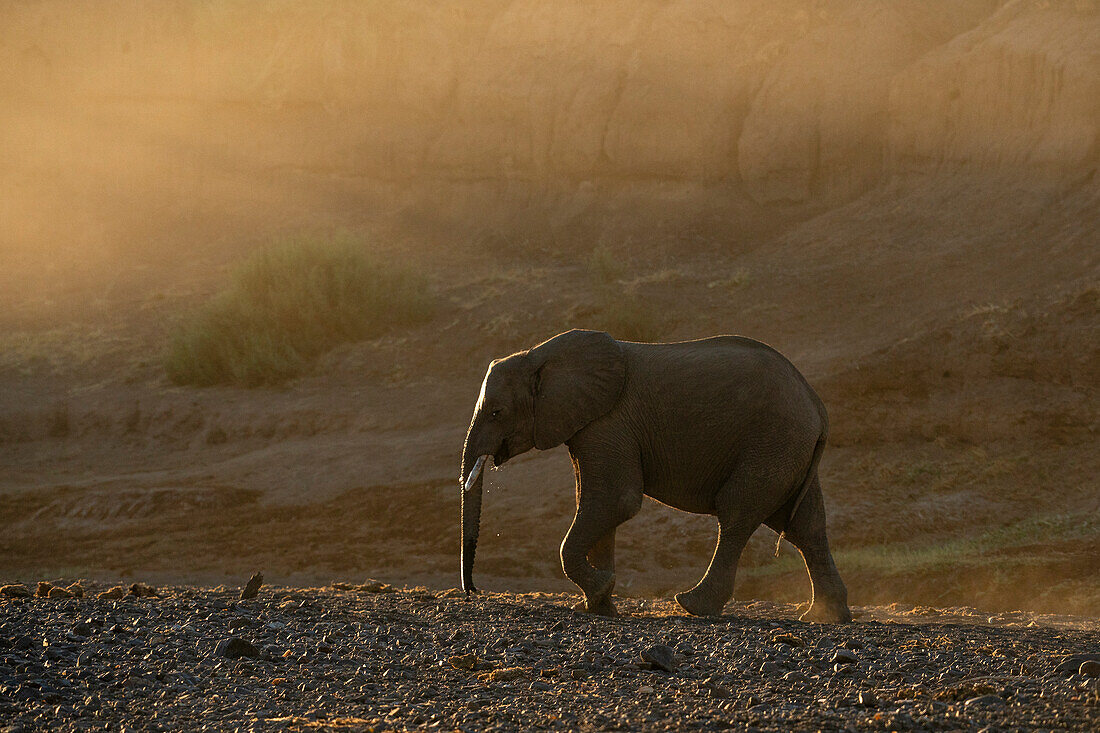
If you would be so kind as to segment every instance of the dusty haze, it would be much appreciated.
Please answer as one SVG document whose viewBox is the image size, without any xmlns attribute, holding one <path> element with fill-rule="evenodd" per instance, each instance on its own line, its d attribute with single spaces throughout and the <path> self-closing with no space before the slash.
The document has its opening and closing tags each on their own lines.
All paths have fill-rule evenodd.
<svg viewBox="0 0 1100 733">
<path fill-rule="evenodd" d="M 1100 180 L 1100 2 L 511 2 L 469 2 L 7 2 L 0 12 L 0 575 L 21 578 L 129 575 L 177 580 L 240 578 L 258 567 L 282 583 L 365 576 L 445 587 L 458 583 L 458 463 L 462 438 L 487 361 L 576 326 L 610 329 L 606 293 L 652 307 L 662 341 L 738 332 L 775 345 L 799 366 L 827 403 L 834 427 L 821 469 L 833 545 L 854 604 L 895 601 L 1100 614 Z M 159 362 L 172 325 L 224 285 L 227 268 L 279 235 L 340 230 L 427 274 L 442 307 L 429 324 L 330 351 L 307 376 L 276 389 L 188 388 L 170 385 Z M 489 480 L 478 569 L 490 589 L 569 590 L 556 554 L 572 512 L 571 470 L 564 449 L 525 455 Z M 657 596 L 692 586 L 705 569 L 714 541 L 713 521 L 650 504 L 620 531 L 620 590 Z M 761 532 L 746 552 L 737 597 L 806 600 L 809 586 L 792 550 L 771 561 L 771 533 Z M 594 274 L 594 250 L 616 266 Z"/>
</svg>

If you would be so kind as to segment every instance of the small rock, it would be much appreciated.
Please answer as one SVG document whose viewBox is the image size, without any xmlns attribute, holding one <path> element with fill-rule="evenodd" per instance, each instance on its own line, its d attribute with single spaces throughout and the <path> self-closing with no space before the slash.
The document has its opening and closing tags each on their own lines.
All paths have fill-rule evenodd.
<svg viewBox="0 0 1100 733">
<path fill-rule="evenodd" d="M 709 692 L 710 696 L 716 699 L 727 699 L 732 697 L 732 692 L 724 686 L 714 681 L 709 680 L 704 683 L 705 689 Z"/>
<path fill-rule="evenodd" d="M 964 707 L 998 707 L 1003 706 L 1007 703 L 1000 697 L 992 694 L 988 694 L 968 699 L 964 702 Z"/>
<path fill-rule="evenodd" d="M 232 637 L 221 642 L 217 645 L 215 652 L 219 655 L 231 659 L 238 659 L 244 657 L 255 658 L 261 655 L 260 649 L 250 642 L 239 637 Z"/>
<path fill-rule="evenodd" d="M 22 598 L 29 597 L 33 594 L 24 585 L 20 584 L 11 584 L 0 587 L 0 595 L 15 598 Z"/>
<path fill-rule="evenodd" d="M 1063 657 L 1053 671 L 1056 674 L 1062 674 L 1067 675 L 1077 673 L 1083 663 L 1089 661 L 1100 662 L 1100 654 L 1076 654 Z"/>
<path fill-rule="evenodd" d="M 804 642 L 799 637 L 789 634 L 780 634 L 772 638 L 774 643 L 787 645 L 793 647 L 804 647 Z"/>
<path fill-rule="evenodd" d="M 256 598 L 263 583 L 263 573 L 258 571 L 252 575 L 245 587 L 242 591 L 240 596 L 241 600 L 251 599 Z"/>
<path fill-rule="evenodd" d="M 861 691 L 858 696 L 858 704 L 865 707 L 874 707 L 878 705 L 878 700 L 870 691 Z"/>
<path fill-rule="evenodd" d="M 533 690 L 545 692 L 551 691 L 554 688 L 549 683 L 539 680 L 535 680 L 537 681 L 532 682 L 531 687 Z"/>
<path fill-rule="evenodd" d="M 844 648 L 840 648 L 835 651 L 834 655 L 830 661 L 830 663 L 844 665 L 858 663 L 859 657 L 853 652 Z"/>
<path fill-rule="evenodd" d="M 672 673 L 676 671 L 675 660 L 675 653 L 673 649 L 666 645 L 655 645 L 642 652 L 641 659 L 667 672 Z"/>
<path fill-rule="evenodd" d="M 530 669 L 521 667 L 511 667 L 495 670 L 479 676 L 481 680 L 496 682 L 510 681 L 524 678 L 530 676 Z"/>
<path fill-rule="evenodd" d="M 367 579 L 359 588 L 360 590 L 371 593 L 386 593 L 391 592 L 394 590 L 391 585 L 374 579 Z"/>
<path fill-rule="evenodd" d="M 1100 677 L 1100 662 L 1091 660 L 1083 661 L 1078 669 L 1078 673 L 1087 677 Z"/>
<path fill-rule="evenodd" d="M 155 589 L 143 583 L 135 583 L 130 586 L 127 594 L 137 597 L 156 597 L 157 593 Z"/>
<path fill-rule="evenodd" d="M 642 686 L 638 688 L 638 693 L 643 695 L 654 694 L 656 690 L 651 686 L 645 685 L 647 686 Z"/>
<path fill-rule="evenodd" d="M 85 593 L 83 586 L 78 582 L 73 583 L 65 589 L 74 597 L 83 598 Z"/>
<path fill-rule="evenodd" d="M 71 631 L 74 635 L 82 637 L 89 637 L 94 633 L 95 629 L 91 624 L 84 622 L 79 622 L 73 626 Z"/>
<path fill-rule="evenodd" d="M 97 595 L 97 598 L 101 600 L 116 600 L 124 598 L 126 594 L 125 589 L 120 586 L 115 586 L 106 591 L 102 592 Z"/>
<path fill-rule="evenodd" d="M 36 593 L 35 594 L 37 597 L 48 598 L 49 594 L 53 587 L 51 583 L 44 581 L 40 581 L 37 585 Z"/>
<path fill-rule="evenodd" d="M 448 660 L 448 662 L 453 668 L 463 670 L 472 670 L 477 666 L 478 658 L 475 654 L 453 655 Z"/>
<path fill-rule="evenodd" d="M 803 682 L 807 680 L 806 675 L 801 672 L 797 671 L 792 671 L 783 676 L 783 678 L 786 681 L 796 683 Z"/>
<path fill-rule="evenodd" d="M 73 594 L 66 589 L 58 586 L 54 586 L 49 589 L 48 593 L 48 597 L 52 599 L 63 598 L 72 598 Z"/>
</svg>

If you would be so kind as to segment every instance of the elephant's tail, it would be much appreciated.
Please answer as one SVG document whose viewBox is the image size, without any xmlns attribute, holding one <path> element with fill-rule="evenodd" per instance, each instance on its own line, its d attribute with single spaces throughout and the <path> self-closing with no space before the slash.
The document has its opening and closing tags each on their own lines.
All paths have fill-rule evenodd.
<svg viewBox="0 0 1100 733">
<path fill-rule="evenodd" d="M 827 438 L 828 426 L 826 422 L 816 443 L 807 472 L 797 494 L 786 523 L 778 536 L 775 551 L 775 557 L 779 557 L 780 546 L 785 536 L 785 531 L 792 523 L 799 508 L 813 481 Z"/>
</svg>

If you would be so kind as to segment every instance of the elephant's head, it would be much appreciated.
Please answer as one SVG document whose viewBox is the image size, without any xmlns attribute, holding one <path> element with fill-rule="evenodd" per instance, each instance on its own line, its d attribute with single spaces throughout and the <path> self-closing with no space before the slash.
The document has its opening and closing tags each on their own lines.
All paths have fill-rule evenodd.
<svg viewBox="0 0 1100 733">
<path fill-rule="evenodd" d="M 468 592 L 473 591 L 472 570 L 479 529 L 484 465 L 491 460 L 498 466 L 515 456 L 534 448 L 545 450 L 564 443 L 585 426 L 610 410 L 618 400 L 625 379 L 625 364 L 619 344 L 604 332 L 573 330 L 557 336 L 529 350 L 492 362 L 485 376 L 464 445 L 461 470 L 462 500 L 462 588 Z"/>
</svg>

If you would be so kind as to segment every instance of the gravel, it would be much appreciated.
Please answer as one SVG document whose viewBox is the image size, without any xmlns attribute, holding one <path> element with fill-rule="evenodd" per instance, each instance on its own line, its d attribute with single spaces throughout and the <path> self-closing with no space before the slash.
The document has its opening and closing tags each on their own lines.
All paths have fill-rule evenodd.
<svg viewBox="0 0 1100 733">
<path fill-rule="evenodd" d="M 758 602 L 731 605 L 731 615 L 704 619 L 680 616 L 671 600 L 618 599 L 620 618 L 599 618 L 571 611 L 575 597 L 562 594 L 485 594 L 468 598 L 457 590 L 398 589 L 372 582 L 313 589 L 263 587 L 256 599 L 238 601 L 239 590 L 188 587 L 148 588 L 114 598 L 100 598 L 90 583 L 84 598 L 23 595 L 13 590 L 0 598 L 0 731 L 62 730 L 451 730 L 475 731 L 566 730 L 972 730 L 1100 730 L 1100 679 L 1091 675 L 1100 645 L 1100 625 L 1093 620 L 1050 625 L 1020 613 L 993 625 L 975 613 L 926 609 L 902 622 L 882 608 L 860 609 L 861 621 L 847 626 L 812 625 L 793 620 L 794 606 Z"/>
</svg>

